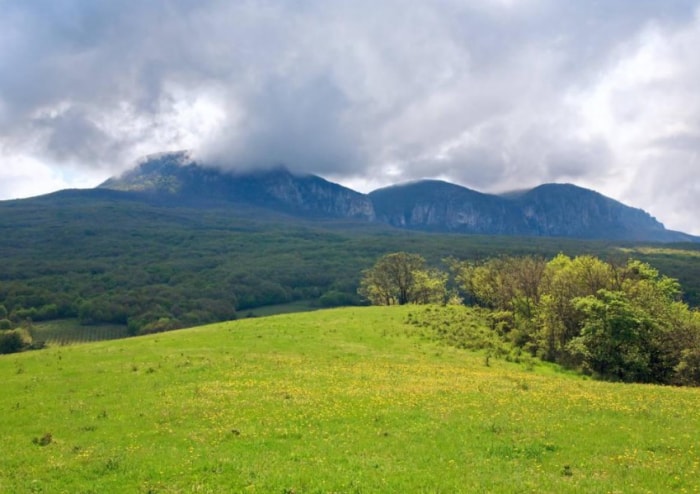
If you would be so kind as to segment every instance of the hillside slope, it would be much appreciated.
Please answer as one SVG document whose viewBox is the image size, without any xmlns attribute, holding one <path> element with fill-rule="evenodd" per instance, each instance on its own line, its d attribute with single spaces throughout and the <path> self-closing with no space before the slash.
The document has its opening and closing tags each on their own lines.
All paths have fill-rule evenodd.
<svg viewBox="0 0 700 494">
<path fill-rule="evenodd" d="M 417 327 L 405 323 L 417 307 L 343 309 L 238 321 L 132 339 L 45 350 L 0 358 L 3 453 L 0 457 L 0 492 L 321 492 L 557 492 L 692 492 L 697 485 L 700 454 L 696 444 L 700 390 L 590 382 L 543 366 L 527 367 L 493 359 L 486 366 L 484 356 L 423 340 Z"/>
<path fill-rule="evenodd" d="M 303 300 L 318 304 L 359 304 L 357 289 L 361 272 L 386 253 L 401 251 L 413 252 L 425 256 L 431 266 L 444 267 L 440 260 L 449 257 L 476 260 L 502 255 L 534 255 L 553 258 L 559 251 L 569 255 L 590 254 L 622 262 L 629 256 L 648 261 L 666 275 L 679 279 L 685 291 L 685 300 L 696 306 L 700 303 L 700 281 L 699 244 L 652 246 L 551 237 L 532 237 L 469 235 L 449 235 L 408 231 L 381 223 L 343 218 L 309 218 L 246 204 L 225 204 L 196 207 L 176 204 L 134 192 L 98 189 L 81 191 L 69 190 L 30 199 L 0 202 L 0 249 L 4 262 L 0 264 L 0 300 L 13 324 L 77 317 L 86 325 L 101 323 L 129 325 L 132 332 L 157 331 L 229 319 L 257 307 Z"/>
</svg>

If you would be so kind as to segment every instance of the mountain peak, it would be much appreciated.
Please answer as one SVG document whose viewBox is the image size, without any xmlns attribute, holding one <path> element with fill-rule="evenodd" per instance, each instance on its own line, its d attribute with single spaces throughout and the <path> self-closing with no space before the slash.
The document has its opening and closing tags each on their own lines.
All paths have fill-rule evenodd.
<svg viewBox="0 0 700 494">
<path fill-rule="evenodd" d="M 281 211 L 287 213 L 315 216 L 320 215 L 335 216 L 374 220 L 373 208 L 367 197 L 354 191 L 312 175 L 296 175 L 283 166 L 250 170 L 237 170 L 227 171 L 203 166 L 193 160 L 188 152 L 175 152 L 148 156 L 134 168 L 117 177 L 111 178 L 98 187 L 145 194 L 162 202 L 202 207 L 213 204 L 246 204 Z"/>
<path fill-rule="evenodd" d="M 647 240 L 657 237 L 670 237 L 672 232 L 666 231 L 663 225 L 649 214 L 641 209 L 630 207 L 592 190 L 571 184 L 556 184 L 550 183 L 538 186 L 512 199 L 520 206 L 528 224 L 542 235 L 551 236 L 570 236 L 574 237 L 640 240 Z"/>
<path fill-rule="evenodd" d="M 103 183 L 100 188 L 137 193 L 162 203 L 201 207 L 246 205 L 309 218 L 330 217 L 382 223 L 400 228 L 444 232 L 471 233 L 490 235 L 557 236 L 580 238 L 646 241 L 698 241 L 695 237 L 666 230 L 662 224 L 643 210 L 627 206 L 595 191 L 571 184 L 546 183 L 531 189 L 498 195 L 484 193 L 441 180 L 422 180 L 385 187 L 364 195 L 314 175 L 298 175 L 281 166 L 264 169 L 224 171 L 198 164 L 187 151 L 149 155 L 133 169 Z"/>
</svg>

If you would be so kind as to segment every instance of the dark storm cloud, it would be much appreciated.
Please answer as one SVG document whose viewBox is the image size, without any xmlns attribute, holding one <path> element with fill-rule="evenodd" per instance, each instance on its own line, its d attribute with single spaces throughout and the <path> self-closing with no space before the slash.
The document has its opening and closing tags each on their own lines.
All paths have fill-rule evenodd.
<svg viewBox="0 0 700 494">
<path fill-rule="evenodd" d="M 388 0 L 384 2 L 300 0 L 285 2 L 251 0 L 239 2 L 170 0 L 134 1 L 4 0 L 0 17 L 0 153 L 4 163 L 23 163 L 32 174 L 43 167 L 66 183 L 79 172 L 113 174 L 131 165 L 140 155 L 172 149 L 190 148 L 198 158 L 221 167 L 257 167 L 284 164 L 297 171 L 374 184 L 428 177 L 448 178 L 482 190 L 503 190 L 556 181 L 568 181 L 591 187 L 672 220 L 672 226 L 700 232 L 691 208 L 700 207 L 690 190 L 697 167 L 700 63 L 695 53 L 700 39 L 698 1 L 617 0 L 601 1 L 517 0 Z"/>
</svg>

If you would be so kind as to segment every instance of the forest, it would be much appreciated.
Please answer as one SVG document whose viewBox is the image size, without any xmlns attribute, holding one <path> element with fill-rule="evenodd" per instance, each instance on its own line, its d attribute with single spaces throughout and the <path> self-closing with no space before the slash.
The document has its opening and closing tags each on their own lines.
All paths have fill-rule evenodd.
<svg viewBox="0 0 700 494">
<path fill-rule="evenodd" d="M 553 257 L 560 253 L 573 256 L 586 254 L 621 263 L 632 257 L 651 264 L 663 274 L 681 280 L 683 301 L 697 306 L 700 283 L 700 246 L 693 244 L 665 245 L 638 245 L 556 238 L 530 238 L 453 235 L 399 231 L 386 227 L 361 225 L 346 221 L 305 221 L 252 209 L 202 209 L 169 207 L 97 197 L 63 195 L 59 198 L 50 195 L 28 201 L 10 201 L 0 204 L 0 326 L 4 328 L 26 327 L 40 321 L 74 318 L 84 325 L 109 323 L 127 325 L 131 334 L 145 334 L 245 316 L 253 308 L 303 300 L 320 307 L 363 304 L 368 302 L 357 293 L 362 272 L 384 254 L 401 250 L 419 253 L 430 267 L 444 269 L 442 260 L 449 257 L 464 261 L 479 261 L 503 255 Z"/>
</svg>

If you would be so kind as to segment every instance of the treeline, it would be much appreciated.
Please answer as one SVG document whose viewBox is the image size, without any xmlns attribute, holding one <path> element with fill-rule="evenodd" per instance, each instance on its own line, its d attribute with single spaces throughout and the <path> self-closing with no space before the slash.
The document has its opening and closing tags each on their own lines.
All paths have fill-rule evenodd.
<svg viewBox="0 0 700 494">
<path fill-rule="evenodd" d="M 591 256 L 570 257 L 560 255 L 549 261 L 535 257 L 499 258 L 480 263 L 452 261 L 451 268 L 458 285 L 471 300 L 494 310 L 494 328 L 515 344 L 543 359 L 581 370 L 599 377 L 613 380 L 670 384 L 700 384 L 700 314 L 681 301 L 681 288 L 677 280 L 662 275 L 648 264 L 633 259 L 621 266 L 605 262 Z"/>
<path fill-rule="evenodd" d="M 237 209 L 190 209 L 76 196 L 49 197 L 0 203 L 0 304 L 6 308 L 5 324 L 15 329 L 39 321 L 74 318 L 86 326 L 105 323 L 127 325 L 131 334 L 142 334 L 230 319 L 258 307 L 304 300 L 326 307 L 362 304 L 358 290 L 362 270 L 387 253 L 404 250 L 420 253 L 432 267 L 449 255 L 476 262 L 497 255 L 520 256 L 524 255 L 589 254 L 625 260 L 629 255 L 654 257 L 652 263 L 664 273 L 682 279 L 689 302 L 696 301 L 700 279 L 700 246 L 687 245 L 675 250 L 626 251 L 607 243 L 556 238 L 529 238 L 444 235 L 399 231 L 379 226 L 357 225 L 345 222 L 308 222 Z"/>
<path fill-rule="evenodd" d="M 371 269 L 364 271 L 360 292 L 375 304 L 394 304 L 455 301 L 459 295 L 467 305 L 477 305 L 491 309 L 492 330 L 506 341 L 534 356 L 608 380 L 683 385 L 700 385 L 700 313 L 681 300 L 681 288 L 677 280 L 661 274 L 647 263 L 631 259 L 623 264 L 608 263 L 589 255 L 571 257 L 561 254 L 550 260 L 533 256 L 493 258 L 479 262 L 450 259 L 451 287 L 446 274 L 427 269 L 421 257 L 414 254 L 397 253 L 382 257 Z"/>
</svg>

